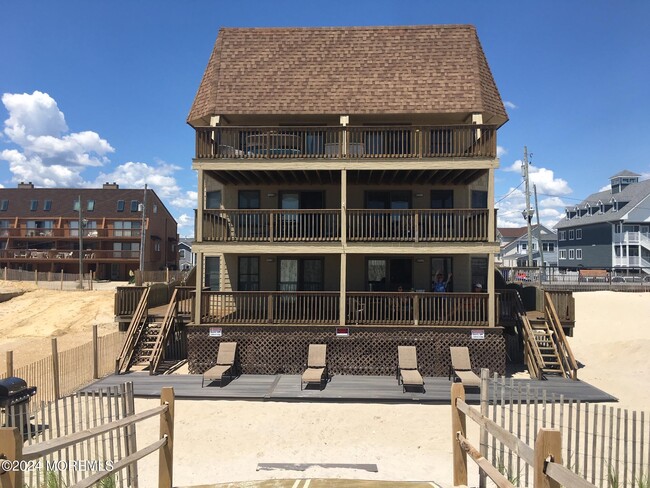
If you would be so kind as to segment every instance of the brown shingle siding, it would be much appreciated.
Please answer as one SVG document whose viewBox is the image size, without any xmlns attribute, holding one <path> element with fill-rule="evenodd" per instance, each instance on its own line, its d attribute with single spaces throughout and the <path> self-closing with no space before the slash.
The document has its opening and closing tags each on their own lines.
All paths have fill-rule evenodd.
<svg viewBox="0 0 650 488">
<path fill-rule="evenodd" d="M 247 29 L 239 28 L 221 30 L 188 118 L 190 123 L 214 114 L 365 114 L 489 112 L 506 120 L 507 116 L 473 26 L 461 25 L 441 26 Z"/>
</svg>

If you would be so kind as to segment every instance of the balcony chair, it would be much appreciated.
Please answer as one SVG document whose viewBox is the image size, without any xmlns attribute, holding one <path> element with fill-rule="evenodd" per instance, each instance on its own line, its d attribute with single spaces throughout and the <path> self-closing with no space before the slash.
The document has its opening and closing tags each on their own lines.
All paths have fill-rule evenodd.
<svg viewBox="0 0 650 488">
<path fill-rule="evenodd" d="M 449 374 L 449 380 L 454 376 L 454 380 L 460 381 L 465 388 L 472 387 L 480 388 L 481 384 L 480 378 L 472 370 L 468 347 L 450 347 L 451 363 Z"/>
<path fill-rule="evenodd" d="M 216 365 L 204 372 L 202 379 L 202 389 L 205 385 L 206 380 L 208 381 L 208 385 L 215 381 L 219 381 L 220 386 L 224 386 L 223 381 L 224 376 L 228 376 L 229 381 L 234 377 L 238 376 L 235 364 L 237 342 L 221 342 L 219 346 Z"/>
<path fill-rule="evenodd" d="M 420 388 L 424 393 L 424 382 L 417 366 L 417 355 L 415 346 L 398 346 L 398 361 L 397 374 L 398 384 L 403 385 L 403 392 L 406 392 L 407 387 L 411 387 Z"/>
<path fill-rule="evenodd" d="M 302 375 L 301 380 L 301 391 L 306 383 L 307 385 L 316 383 L 320 385 L 320 389 L 322 390 L 328 380 L 328 369 L 326 359 L 326 350 L 327 346 L 324 344 L 310 344 L 308 351 L 308 359 L 306 369 Z"/>
</svg>

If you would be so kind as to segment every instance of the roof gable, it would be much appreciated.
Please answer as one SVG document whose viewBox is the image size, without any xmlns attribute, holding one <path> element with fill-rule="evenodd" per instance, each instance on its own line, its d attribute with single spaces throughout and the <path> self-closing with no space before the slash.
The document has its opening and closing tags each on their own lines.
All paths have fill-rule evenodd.
<svg viewBox="0 0 650 488">
<path fill-rule="evenodd" d="M 213 114 L 371 114 L 480 112 L 495 118 L 499 125 L 508 120 L 505 110 L 473 25 L 438 25 L 434 26 L 313 28 L 225 28 L 220 31 L 188 118 L 188 123 L 200 124 Z"/>
</svg>

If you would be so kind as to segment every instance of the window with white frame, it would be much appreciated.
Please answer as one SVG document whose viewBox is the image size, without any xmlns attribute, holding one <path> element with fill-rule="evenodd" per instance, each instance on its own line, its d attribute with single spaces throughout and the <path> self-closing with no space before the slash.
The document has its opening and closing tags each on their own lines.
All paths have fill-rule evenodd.
<svg viewBox="0 0 650 488">
<path fill-rule="evenodd" d="M 562 230 L 560 231 L 559 232 L 559 237 L 558 239 L 562 241 L 566 240 L 566 231 Z"/>
<path fill-rule="evenodd" d="M 582 260 L 582 249 L 576 249 L 576 251 L 575 255 L 577 260 Z"/>
<path fill-rule="evenodd" d="M 575 250 L 573 249 L 569 249 L 568 256 L 570 260 L 575 259 Z"/>
<path fill-rule="evenodd" d="M 566 251 L 565 249 L 561 249 L 560 251 L 559 249 L 559 259 L 564 260 L 566 259 Z"/>
<path fill-rule="evenodd" d="M 574 237 L 575 233 L 573 229 L 570 229 L 568 232 L 568 239 L 570 240 L 574 240 Z"/>
<path fill-rule="evenodd" d="M 582 239 L 582 229 L 576 229 L 576 240 Z"/>
</svg>

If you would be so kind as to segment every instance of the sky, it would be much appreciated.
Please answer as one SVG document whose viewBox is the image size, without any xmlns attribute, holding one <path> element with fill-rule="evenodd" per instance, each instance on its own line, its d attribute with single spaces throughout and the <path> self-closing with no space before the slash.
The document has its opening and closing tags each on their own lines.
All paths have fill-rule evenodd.
<svg viewBox="0 0 650 488">
<path fill-rule="evenodd" d="M 565 206 L 572 206 L 608 185 L 609 177 L 626 168 L 650 179 L 650 1 L 586 1 L 507 1 L 309 0 L 241 1 L 104 0 L 18 1 L 0 0 L 0 186 L 11 187 L 24 180 L 45 187 L 97 187 L 108 180 L 130 188 L 142 188 L 146 183 L 157 192 L 179 224 L 179 235 L 193 237 L 193 214 L 197 201 L 197 174 L 190 168 L 194 149 L 194 132 L 185 122 L 220 27 L 259 27 L 445 24 L 474 24 L 510 118 L 498 133 L 500 167 L 494 175 L 499 227 L 516 227 L 526 225 L 521 213 L 525 207 L 521 171 L 524 145 L 530 153 L 530 177 L 537 190 L 541 222 L 552 227 L 563 215 Z"/>
</svg>

